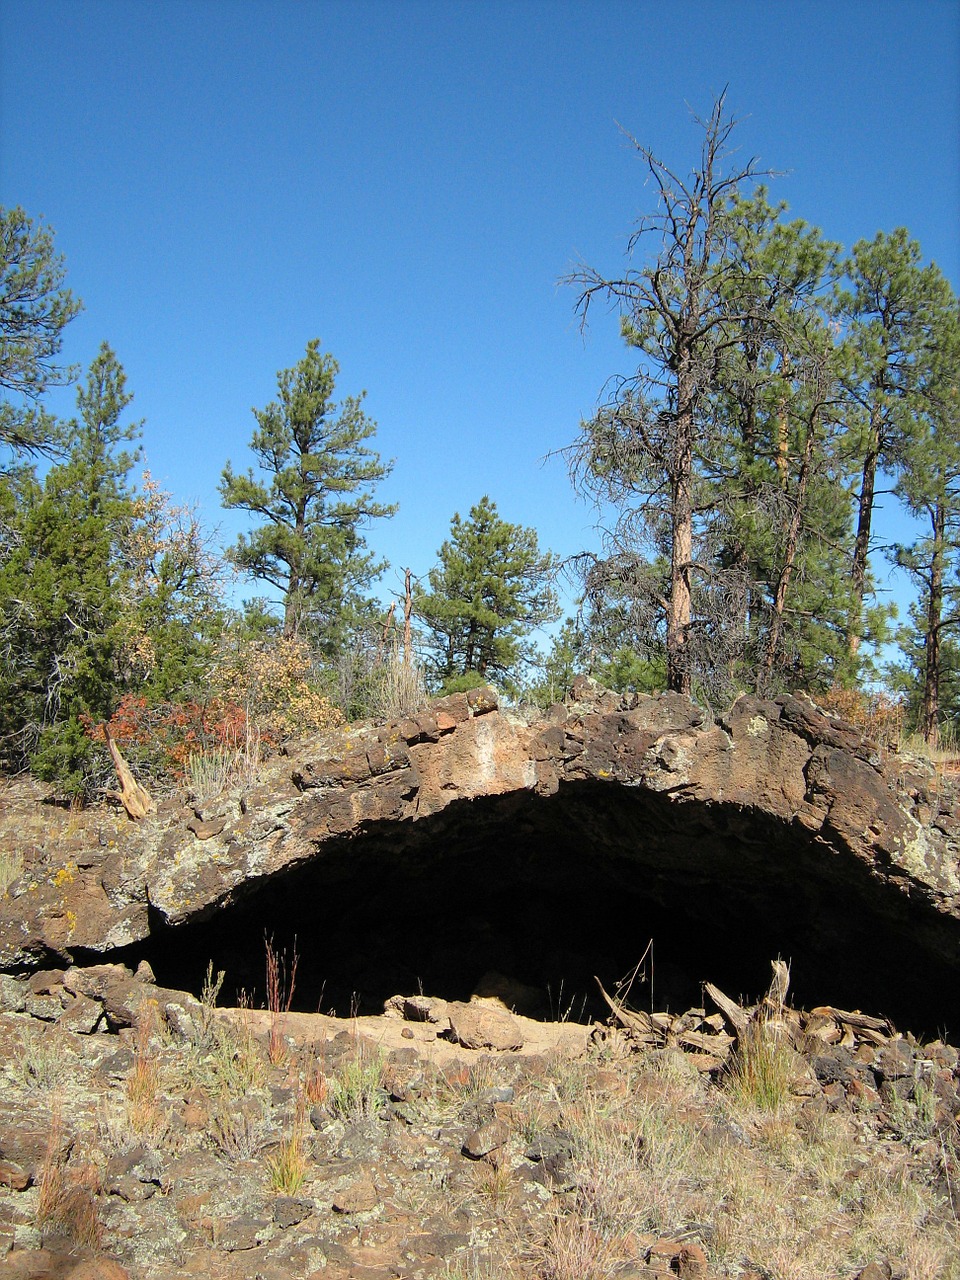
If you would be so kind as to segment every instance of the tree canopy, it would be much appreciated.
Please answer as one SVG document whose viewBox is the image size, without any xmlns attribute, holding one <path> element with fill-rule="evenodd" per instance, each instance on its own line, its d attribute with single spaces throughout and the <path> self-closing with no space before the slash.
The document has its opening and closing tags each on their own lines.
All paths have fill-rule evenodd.
<svg viewBox="0 0 960 1280">
<path fill-rule="evenodd" d="M 386 565 L 367 549 L 364 531 L 371 521 L 392 515 L 395 507 L 375 501 L 372 491 L 393 467 L 365 444 L 376 433 L 376 425 L 361 409 L 365 392 L 336 404 L 334 394 L 339 365 L 332 355 L 321 352 L 319 340 L 309 341 L 304 357 L 292 368 L 278 372 L 278 398 L 261 410 L 253 409 L 257 424 L 250 446 L 257 459 L 257 472 L 236 473 L 228 461 L 220 485 L 224 507 L 245 510 L 260 521 L 248 535 L 241 535 L 229 553 L 232 562 L 249 576 L 276 589 L 282 598 L 285 635 L 308 633 L 331 654 L 343 641 L 352 623 L 366 608 L 370 585 Z"/>
<path fill-rule="evenodd" d="M 65 327 L 81 308 L 81 304 L 64 285 L 65 267 L 62 257 L 55 253 L 53 234 L 47 225 L 31 220 L 21 207 L 0 208 L 0 392 L 0 445 L 21 454 L 49 452 L 59 444 L 58 424 L 39 402 L 52 386 L 70 384 L 76 371 L 58 362 Z"/>
<path fill-rule="evenodd" d="M 433 667 L 439 679 L 449 688 L 452 681 L 500 679 L 510 681 L 531 655 L 529 640 L 532 631 L 560 616 L 552 580 L 556 567 L 551 553 L 540 552 L 536 530 L 502 520 L 493 501 L 486 495 L 470 511 L 467 520 L 455 513 L 449 537 L 440 547 L 438 564 L 428 573 L 429 590 L 421 584 L 414 594 L 413 609 L 427 628 Z"/>
<path fill-rule="evenodd" d="M 720 98 L 702 122 L 699 161 L 687 178 L 635 141 L 657 207 L 641 216 L 627 246 L 628 268 L 617 276 L 582 266 L 567 279 L 578 288 L 576 307 L 584 323 L 598 298 L 614 303 L 636 372 L 612 380 L 598 410 L 566 452 L 574 482 L 603 512 L 604 553 L 579 557 L 587 636 L 612 632 L 645 663 L 665 659 L 667 687 L 722 703 L 746 687 L 768 695 L 786 687 L 820 691 L 867 677 L 888 636 L 889 608 L 876 598 L 871 572 L 872 522 L 882 482 L 897 490 L 906 508 L 921 513 L 916 477 L 950 472 L 944 448 L 958 433 L 943 407 L 952 376 L 942 372 L 957 302 L 943 276 L 902 229 L 859 242 L 848 256 L 807 223 L 786 218 L 786 205 L 771 205 L 755 162 L 738 162 L 730 142 L 735 126 Z"/>
<path fill-rule="evenodd" d="M 403 646 L 391 634 L 394 612 L 375 597 L 386 562 L 367 541 L 396 508 L 376 496 L 393 467 L 372 447 L 377 428 L 360 395 L 337 397 L 338 362 L 313 338 L 296 364 L 278 372 L 276 398 L 254 413 L 251 467 L 221 472 L 222 505 L 246 514 L 250 525 L 225 553 L 216 550 L 196 511 L 174 501 L 140 467 L 142 423 L 132 418 L 124 368 L 104 342 L 76 390 L 76 417 L 59 422 L 49 410 L 48 392 L 79 377 L 61 358 L 64 329 L 78 311 L 49 227 L 15 207 L 0 212 L 0 767 L 32 769 L 74 795 L 93 790 L 106 722 L 183 774 L 195 755 L 275 744 L 292 731 L 415 704 L 427 684 L 446 691 L 495 680 L 508 692 L 555 699 L 581 670 L 618 689 L 676 689 L 721 707 L 742 690 L 847 696 L 882 679 L 903 694 L 913 722 L 931 744 L 960 718 L 960 305 L 949 282 L 903 227 L 859 240 L 849 252 L 772 200 L 757 161 L 738 159 L 723 96 L 698 125 L 699 145 L 691 170 L 672 166 L 634 138 L 646 199 L 619 271 L 581 265 L 569 276 L 584 325 L 600 300 L 617 310 L 629 371 L 610 379 L 566 454 L 575 487 L 597 504 L 601 549 L 572 556 L 581 599 L 543 659 L 536 633 L 558 619 L 557 564 L 532 527 L 503 520 L 489 494 L 452 519 L 432 570 L 405 569 Z M 874 576 L 885 555 L 913 585 L 914 599 L 898 632 Z M 234 569 L 257 585 L 257 598 L 228 609 L 223 582 Z M 883 545 L 895 506 L 902 531 Z M 903 662 L 889 665 L 894 637 Z"/>
</svg>

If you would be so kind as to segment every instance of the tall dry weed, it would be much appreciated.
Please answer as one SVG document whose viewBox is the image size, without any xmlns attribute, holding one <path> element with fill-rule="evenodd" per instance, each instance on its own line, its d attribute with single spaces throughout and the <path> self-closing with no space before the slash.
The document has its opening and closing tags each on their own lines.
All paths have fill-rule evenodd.
<svg viewBox="0 0 960 1280">
<path fill-rule="evenodd" d="M 290 960 L 285 949 L 279 953 L 274 949 L 272 938 L 265 938 L 267 1008 L 270 1015 L 269 1042 L 268 1056 L 271 1064 L 278 1066 L 287 1060 L 287 1047 L 282 1034 L 283 1015 L 290 1012 L 295 989 L 298 958 L 295 939 Z"/>
<path fill-rule="evenodd" d="M 135 1132 L 146 1137 L 157 1137 L 166 1125 L 166 1118 L 159 1102 L 160 1078 L 160 1067 L 154 1042 L 154 1030 L 158 1026 L 159 1008 L 155 1000 L 149 1000 L 141 1007 L 137 1027 L 134 1060 L 126 1081 L 126 1091 L 129 1123 Z"/>
</svg>

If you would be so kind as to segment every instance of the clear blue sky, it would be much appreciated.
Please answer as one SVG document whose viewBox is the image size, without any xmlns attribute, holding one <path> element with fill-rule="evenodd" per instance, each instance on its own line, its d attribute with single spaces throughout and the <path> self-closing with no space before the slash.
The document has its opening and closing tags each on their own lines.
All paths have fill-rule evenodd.
<svg viewBox="0 0 960 1280">
<path fill-rule="evenodd" d="M 106 338 L 126 368 L 151 470 L 178 499 L 198 502 L 205 520 L 230 540 L 244 522 L 220 510 L 217 484 L 226 458 L 245 469 L 255 407 L 274 398 L 277 370 L 294 365 L 313 336 L 339 359 L 341 394 L 367 389 L 379 450 L 397 466 L 379 496 L 400 503 L 399 515 L 371 531 L 371 545 L 398 567 L 427 571 L 454 515 L 489 492 L 505 518 L 537 527 L 542 545 L 565 555 L 595 543 L 591 511 L 575 501 L 561 462 L 540 460 L 572 440 L 610 374 L 630 368 L 613 318 L 595 314 L 585 339 L 573 321 L 573 293 L 556 282 L 579 258 L 613 273 L 636 217 L 654 198 L 617 122 L 680 169 L 693 164 L 699 139 L 688 108 L 705 113 L 725 85 L 744 154 L 786 174 L 773 187 L 795 212 L 845 244 L 904 224 L 960 289 L 960 5 L 952 0 L 693 0 L 680 4 L 326 0 L 3 1 L 0 5 L 0 199 L 48 220 L 86 312 L 69 327 L 65 356 L 86 366 Z M 56 406 L 72 412 L 72 393 Z"/>
</svg>

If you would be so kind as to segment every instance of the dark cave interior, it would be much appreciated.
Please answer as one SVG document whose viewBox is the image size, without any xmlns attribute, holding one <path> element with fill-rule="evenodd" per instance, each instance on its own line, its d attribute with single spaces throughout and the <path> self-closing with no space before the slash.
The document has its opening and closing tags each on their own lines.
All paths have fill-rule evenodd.
<svg viewBox="0 0 960 1280">
<path fill-rule="evenodd" d="M 417 993 L 467 1000 L 484 974 L 492 970 L 539 990 L 543 1017 L 605 1017 L 595 978 L 610 990 L 637 965 L 652 939 L 652 982 L 635 982 L 628 1003 L 677 1011 L 701 1004 L 700 983 L 707 979 L 732 996 L 755 1000 L 766 990 L 774 957 L 790 960 L 793 1002 L 807 1008 L 824 1003 L 890 1017 L 898 1028 L 929 1036 L 960 1032 L 960 925 L 881 882 L 864 863 L 810 836 L 806 830 L 725 804 L 676 803 L 640 788 L 593 781 L 566 784 L 551 798 L 525 792 L 458 802 L 418 822 L 375 823 L 349 838 L 326 841 L 310 863 L 259 881 L 202 919 L 172 929 L 156 917 L 150 939 L 108 959 L 149 960 L 161 985 L 199 992 L 209 963 L 226 974 L 220 1002 L 235 1003 L 242 991 L 254 1006 L 264 1004 L 265 939 L 297 969 L 292 1008 L 307 1012 L 378 1013 L 389 995 Z"/>
</svg>

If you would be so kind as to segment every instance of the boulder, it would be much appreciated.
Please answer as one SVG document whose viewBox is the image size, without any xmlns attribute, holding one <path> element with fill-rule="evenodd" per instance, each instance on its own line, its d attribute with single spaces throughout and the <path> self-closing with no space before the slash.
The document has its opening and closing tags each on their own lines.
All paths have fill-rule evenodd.
<svg viewBox="0 0 960 1280">
<path fill-rule="evenodd" d="M 524 1038 L 519 1024 L 511 1015 L 500 1009 L 473 1002 L 469 1003 L 451 1002 L 447 1005 L 451 1039 L 468 1049 L 518 1050 L 523 1046 Z"/>
</svg>

